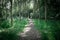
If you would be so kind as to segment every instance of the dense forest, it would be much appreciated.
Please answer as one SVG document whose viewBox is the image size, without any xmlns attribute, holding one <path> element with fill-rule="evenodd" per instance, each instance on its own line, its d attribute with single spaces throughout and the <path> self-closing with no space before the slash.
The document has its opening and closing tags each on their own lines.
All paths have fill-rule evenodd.
<svg viewBox="0 0 60 40">
<path fill-rule="evenodd" d="M 60 40 L 60 0 L 0 0 L 0 40 L 18 40 L 18 35 L 17 34 L 18 32 L 22 32 L 22 31 L 25 27 L 25 26 L 28 22 L 28 18 L 32 19 L 34 22 L 35 27 L 38 31 L 42 33 L 41 35 L 41 39 L 39 40 Z"/>
</svg>

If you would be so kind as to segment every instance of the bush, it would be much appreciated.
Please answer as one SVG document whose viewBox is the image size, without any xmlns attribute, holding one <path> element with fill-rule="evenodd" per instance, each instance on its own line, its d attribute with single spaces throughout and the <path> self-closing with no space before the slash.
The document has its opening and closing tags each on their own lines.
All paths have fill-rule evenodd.
<svg viewBox="0 0 60 40">
<path fill-rule="evenodd" d="M 4 21 L 0 21 L 0 28 L 9 28 L 10 26 L 8 21 L 6 20 Z"/>
</svg>

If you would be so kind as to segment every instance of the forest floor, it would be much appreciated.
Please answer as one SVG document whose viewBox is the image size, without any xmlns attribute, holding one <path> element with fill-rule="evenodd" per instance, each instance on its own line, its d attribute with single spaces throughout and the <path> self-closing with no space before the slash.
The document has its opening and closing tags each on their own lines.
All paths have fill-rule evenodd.
<svg viewBox="0 0 60 40">
<path fill-rule="evenodd" d="M 37 19 L 34 19 L 24 18 L 20 20 L 18 19 L 20 18 L 16 18 L 12 20 L 15 20 L 13 22 L 13 26 L 12 27 L 6 26 L 10 28 L 0 29 L 0 40 L 55 40 L 56 38 L 54 37 L 59 37 L 56 39 L 60 39 L 59 36 L 60 38 L 60 20 L 47 20 L 47 21 L 46 23 L 44 19 L 39 19 L 41 20 Z M 7 23 L 5 21 L 3 27 L 6 27 L 4 25 Z M 10 20 L 9 21 L 10 23 Z M 9 23 L 9 25 L 10 25 L 10 24 Z"/>
<path fill-rule="evenodd" d="M 34 21 L 32 19 L 28 19 L 28 23 L 26 24 L 24 30 L 23 28 L 23 32 L 19 33 L 18 32 L 19 38 L 19 40 L 40 40 L 41 36 L 41 35 L 37 29 L 35 29 L 34 25 Z"/>
</svg>

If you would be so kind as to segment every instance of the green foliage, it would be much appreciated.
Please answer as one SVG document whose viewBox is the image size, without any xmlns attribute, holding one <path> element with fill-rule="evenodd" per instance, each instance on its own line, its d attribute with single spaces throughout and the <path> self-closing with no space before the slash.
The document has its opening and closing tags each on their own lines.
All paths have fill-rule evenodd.
<svg viewBox="0 0 60 40">
<path fill-rule="evenodd" d="M 4 21 L 0 21 L 0 28 L 7 28 L 11 27 L 9 23 L 9 21 L 5 20 Z"/>
<path fill-rule="evenodd" d="M 5 18 L 6 15 L 6 18 L 8 14 L 10 17 L 10 15 L 13 16 L 11 15 L 15 16 L 19 15 L 21 18 L 21 16 L 26 17 L 30 16 L 29 17 L 31 16 L 30 13 L 33 13 L 32 17 L 32 18 L 36 18 L 37 19 L 33 21 L 35 21 L 35 25 L 38 30 L 42 33 L 42 40 L 56 40 L 54 39 L 59 40 L 60 38 L 59 39 L 60 35 L 60 22 L 59 24 L 60 21 L 51 20 L 47 20 L 47 22 L 44 21 L 46 20 L 37 20 L 38 17 L 38 19 L 42 18 L 40 19 L 45 19 L 45 10 L 47 13 L 47 19 L 51 19 L 50 18 L 53 17 L 52 19 L 54 19 L 58 18 L 56 19 L 60 18 L 59 14 L 60 16 L 60 1 L 58 0 L 38 0 L 38 3 L 36 0 L 32 0 L 36 3 L 34 3 L 34 8 L 33 9 L 29 9 L 29 6 L 28 6 L 30 2 L 30 0 L 26 1 L 28 0 L 14 0 L 14 3 L 12 3 L 12 0 L 3 0 L 2 3 L 1 5 L 0 3 L 0 29 L 5 29 L 9 30 L 7 32 L 5 31 L 0 33 L 0 39 L 3 40 L 16 40 L 17 37 L 16 32 L 17 34 L 20 30 L 20 33 L 23 29 L 25 25 L 26 23 L 27 25 L 27 20 L 25 19 L 20 20 L 18 19 L 13 19 L 13 25 L 11 28 L 9 21 L 5 20 L 5 19 L 4 17 L 4 20 L 2 20 L 4 16 Z M 12 11 L 11 9 L 11 13 L 10 12 L 10 8 L 8 11 L 6 8 L 6 4 L 10 1 L 12 6 L 11 7 Z M 45 5 L 47 9 L 46 11 L 45 9 Z M 9 28 L 10 30 L 6 29 Z M 46 6 L 45 4 L 46 2 Z M 19 14 L 20 12 L 20 16 Z M 58 17 L 57 15 L 58 13 Z M 36 5 L 36 6 L 35 7 L 35 5 Z M 39 10 L 38 11 L 38 9 L 39 9 Z M 6 12 L 7 11 L 9 12 Z M 35 12 L 33 12 L 33 11 L 34 11 Z M 4 15 L 3 16 L 3 14 L 4 14 Z M 15 20 L 15 21 L 14 22 L 14 20 Z M 10 13 L 10 14 L 9 14 L 9 13 Z"/>
<path fill-rule="evenodd" d="M 20 31 L 21 33 L 23 29 L 27 23 L 27 19 L 25 19 L 25 18 L 20 20 L 16 18 L 15 18 L 13 22 L 13 26 L 7 29 L 2 29 L 5 31 L 0 32 L 0 40 L 18 40 L 19 36 L 18 34 Z M 5 23 L 7 21 L 3 22 Z M 6 24 L 4 24 L 4 25 L 5 25 Z"/>
<path fill-rule="evenodd" d="M 60 24 L 59 26 L 60 22 L 59 20 L 47 20 L 47 22 L 44 22 L 46 21 L 41 19 L 41 20 L 34 19 L 35 23 L 34 21 L 35 25 L 35 26 L 42 34 L 42 40 L 59 40 L 60 38 L 59 39 L 60 35 L 60 33 L 59 35 L 60 31 L 59 32 L 60 29 Z"/>
</svg>

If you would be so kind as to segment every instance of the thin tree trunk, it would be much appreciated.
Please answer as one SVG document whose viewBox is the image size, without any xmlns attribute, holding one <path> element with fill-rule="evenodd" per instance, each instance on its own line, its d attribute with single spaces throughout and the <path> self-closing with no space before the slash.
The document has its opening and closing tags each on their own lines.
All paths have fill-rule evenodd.
<svg viewBox="0 0 60 40">
<path fill-rule="evenodd" d="M 11 11 L 10 9 L 11 15 L 11 27 L 13 25 L 13 21 L 12 12 L 12 0 L 10 1 L 11 3 Z"/>
<path fill-rule="evenodd" d="M 46 0 L 45 1 L 45 21 L 47 21 L 47 5 Z"/>
<path fill-rule="evenodd" d="M 45 28 L 48 27 L 46 21 L 47 23 L 47 4 L 46 0 L 45 1 Z"/>
<path fill-rule="evenodd" d="M 38 0 L 37 4 L 38 2 L 38 6 L 39 18 L 40 20 L 40 0 Z"/>
</svg>

